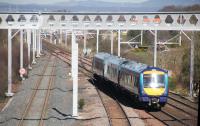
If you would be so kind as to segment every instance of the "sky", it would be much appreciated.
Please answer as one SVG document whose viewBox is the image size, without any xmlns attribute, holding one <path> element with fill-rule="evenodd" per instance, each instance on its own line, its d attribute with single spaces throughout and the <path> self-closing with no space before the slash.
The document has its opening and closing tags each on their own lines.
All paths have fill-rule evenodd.
<svg viewBox="0 0 200 126">
<path fill-rule="evenodd" d="M 116 3 L 122 2 L 126 2 L 139 3 L 147 1 L 150 1 L 148 0 L 0 0 L 0 2 L 10 3 L 15 4 L 25 4 L 29 3 L 30 5 L 30 3 L 39 4 L 50 4 L 62 2 L 77 1 L 99 1 L 114 2 L 118 2 Z"/>
</svg>

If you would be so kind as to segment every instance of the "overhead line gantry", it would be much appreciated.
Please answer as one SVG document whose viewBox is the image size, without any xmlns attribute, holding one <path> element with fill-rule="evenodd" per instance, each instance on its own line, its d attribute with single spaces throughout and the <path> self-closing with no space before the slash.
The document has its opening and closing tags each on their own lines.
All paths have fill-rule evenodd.
<svg viewBox="0 0 200 126">
<path fill-rule="evenodd" d="M 76 39 L 76 35 L 79 35 L 80 31 L 92 30 L 96 30 L 97 41 L 96 44 L 96 50 L 98 53 L 99 45 L 99 30 L 111 30 L 111 37 L 113 36 L 113 30 L 118 30 L 118 56 L 120 56 L 120 45 L 127 42 L 121 42 L 121 30 L 141 30 L 141 44 L 142 42 L 143 30 L 149 30 L 154 36 L 154 66 L 156 66 L 157 60 L 157 49 L 158 41 L 157 32 L 162 30 L 164 31 L 171 30 L 180 31 L 180 34 L 185 35 L 191 42 L 190 83 L 190 94 L 192 95 L 193 82 L 194 66 L 194 46 L 193 37 L 189 37 L 184 31 L 200 31 L 200 12 L 132 12 L 121 12 L 117 13 L 109 12 L 90 12 L 92 13 L 84 12 L 65 12 L 67 13 L 59 12 L 10 12 L 6 13 L 0 12 L 0 29 L 8 29 L 8 89 L 7 96 L 12 96 L 13 95 L 11 86 L 12 82 L 12 67 L 12 39 L 18 31 L 12 36 L 12 29 L 19 29 L 21 34 L 21 38 L 23 37 L 23 30 L 27 35 L 28 53 L 29 61 L 30 61 L 30 44 L 32 44 L 33 50 L 33 59 L 32 63 L 36 63 L 35 56 L 39 57 L 42 47 L 41 30 L 50 30 L 50 31 L 58 29 L 63 30 L 67 30 L 67 32 L 71 32 L 72 39 L 72 67 L 73 89 L 73 116 L 78 116 L 77 104 L 78 96 L 78 44 Z M 20 50 L 21 56 L 20 60 L 21 64 L 20 67 L 23 67 L 23 52 L 24 51 Z M 113 53 L 113 38 L 111 38 L 111 49 L 111 53 Z M 52 42 L 52 36 L 50 35 L 51 39 L 50 42 Z M 29 63 L 29 68 L 31 68 L 30 62 Z M 19 40 L 23 42 L 23 39 Z M 20 47 L 23 48 L 22 44 Z M 168 42 L 166 40 L 165 44 Z M 84 34 L 85 37 L 85 31 Z"/>
</svg>

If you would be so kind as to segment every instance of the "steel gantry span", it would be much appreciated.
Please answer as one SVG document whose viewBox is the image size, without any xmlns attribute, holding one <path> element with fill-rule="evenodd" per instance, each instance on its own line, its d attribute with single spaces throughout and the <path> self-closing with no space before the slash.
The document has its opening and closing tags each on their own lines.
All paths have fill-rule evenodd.
<svg viewBox="0 0 200 126">
<path fill-rule="evenodd" d="M 76 13 L 60 13 L 55 12 L 47 13 L 49 12 L 39 13 L 28 12 L 26 13 L 0 13 L 0 29 L 6 29 L 10 28 L 21 29 L 63 29 L 92 30 L 96 29 L 103 30 L 110 30 L 108 29 L 115 30 L 113 29 L 120 30 L 118 29 L 125 30 L 123 29 L 130 30 L 185 30 L 195 30 L 200 31 L 200 12 L 153 12 L 145 13 L 147 12 L 139 13 L 111 13 L 107 12 L 101 13 L 80 13 L 82 12 Z"/>
<path fill-rule="evenodd" d="M 99 45 L 99 30 L 111 30 L 111 53 L 113 53 L 113 30 L 118 31 L 118 56 L 120 56 L 120 48 L 121 44 L 127 43 L 129 44 L 136 38 L 140 37 L 141 43 L 142 44 L 143 31 L 148 30 L 154 35 L 154 66 L 156 66 L 157 52 L 157 44 L 167 44 L 168 40 L 162 43 L 158 41 L 157 32 L 161 30 L 173 30 L 180 31 L 180 34 L 175 37 L 179 37 L 179 46 L 181 43 L 181 34 L 186 36 L 191 43 L 190 82 L 190 94 L 192 94 L 194 69 L 193 65 L 194 63 L 194 48 L 193 37 L 189 37 L 184 31 L 200 31 L 200 12 L 141 12 L 136 13 L 122 12 L 118 13 L 102 12 L 104 13 L 98 12 L 99 13 L 71 12 L 64 13 L 56 12 L 18 12 L 0 13 L 0 29 L 8 29 L 8 89 L 7 96 L 12 96 L 12 68 L 12 39 L 20 30 L 20 51 L 20 68 L 23 68 L 23 44 L 23 34 L 26 33 L 26 39 L 28 46 L 28 53 L 29 67 L 31 70 L 30 57 L 30 45 L 32 45 L 33 57 L 32 64 L 36 63 L 35 57 L 39 57 L 41 54 L 42 45 L 41 34 L 41 30 L 49 30 L 50 36 L 50 42 L 53 43 L 52 38 L 52 31 L 60 29 L 60 35 L 61 37 L 59 43 L 61 43 L 62 39 L 63 29 L 65 32 L 65 45 L 67 45 L 67 38 L 69 31 L 70 32 L 72 44 L 71 45 L 73 49 L 72 52 L 72 67 L 73 91 L 73 116 L 78 116 L 78 104 L 77 106 L 78 94 L 78 45 L 76 36 L 82 34 L 84 35 L 84 49 L 86 45 L 86 35 L 88 30 L 96 30 L 96 50 L 98 53 Z M 141 30 L 141 33 L 132 39 L 127 42 L 121 42 L 121 32 L 124 30 Z M 12 35 L 12 29 L 19 29 L 16 33 Z M 79 32 L 83 30 L 83 33 Z M 56 44 L 56 41 L 53 42 Z"/>
</svg>

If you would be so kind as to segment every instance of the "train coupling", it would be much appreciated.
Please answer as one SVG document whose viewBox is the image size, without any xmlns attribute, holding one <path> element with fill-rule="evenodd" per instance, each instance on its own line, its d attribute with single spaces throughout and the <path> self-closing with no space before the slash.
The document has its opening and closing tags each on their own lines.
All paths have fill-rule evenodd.
<svg viewBox="0 0 200 126">
<path fill-rule="evenodd" d="M 151 98 L 149 101 L 148 105 L 151 106 L 152 104 L 156 104 L 159 103 L 159 98 Z"/>
</svg>

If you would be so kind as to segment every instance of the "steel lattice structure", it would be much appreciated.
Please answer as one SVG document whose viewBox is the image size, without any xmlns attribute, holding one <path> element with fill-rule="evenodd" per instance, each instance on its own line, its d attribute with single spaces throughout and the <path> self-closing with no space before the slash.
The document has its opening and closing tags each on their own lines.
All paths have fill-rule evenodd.
<svg viewBox="0 0 200 126">
<path fill-rule="evenodd" d="M 131 30 L 187 30 L 193 30 L 200 31 L 200 12 L 164 12 L 134 13 L 108 13 L 110 12 L 104 13 L 58 13 L 54 12 L 50 13 L 46 12 L 47 13 L 38 13 L 28 12 L 26 13 L 0 13 L 0 29 L 6 29 L 10 28 L 13 29 L 75 29 L 82 30 L 80 29 L 89 30 L 99 29 L 106 30 L 113 29 L 120 30 L 118 29 L 124 30 L 122 29 Z"/>
</svg>

